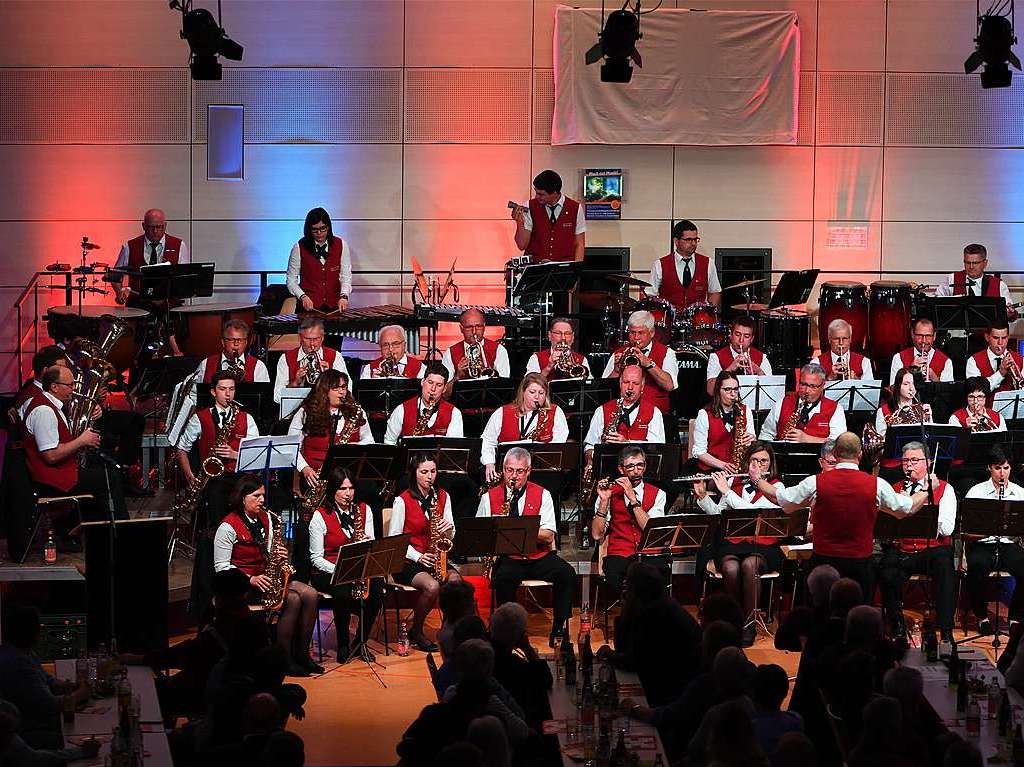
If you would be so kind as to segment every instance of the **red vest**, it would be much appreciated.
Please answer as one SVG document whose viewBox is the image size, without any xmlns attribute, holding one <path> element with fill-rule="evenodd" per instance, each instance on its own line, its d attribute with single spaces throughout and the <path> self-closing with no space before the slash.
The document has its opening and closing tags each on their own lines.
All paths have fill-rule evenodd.
<svg viewBox="0 0 1024 767">
<path fill-rule="evenodd" d="M 501 411 L 502 421 L 501 428 L 498 438 L 499 443 L 519 441 L 525 439 L 525 435 L 520 435 L 519 413 L 515 405 L 504 405 Z M 552 405 L 544 429 L 532 441 L 550 443 L 553 438 L 553 428 L 556 415 L 559 411 L 558 405 Z M 527 430 L 528 433 L 534 429 L 540 417 L 539 413 L 529 426 Z"/>
<path fill-rule="evenodd" d="M 533 226 L 525 253 L 531 255 L 535 262 L 543 260 L 566 262 L 574 260 L 575 248 L 575 232 L 579 203 L 563 195 L 563 205 L 555 224 L 550 223 L 550 210 L 535 198 L 530 200 L 529 205 Z"/>
<path fill-rule="evenodd" d="M 298 356 L 299 350 L 299 346 L 286 352 L 284 356 L 287 366 L 289 383 L 296 378 L 299 368 Z M 337 353 L 334 349 L 322 345 L 319 354 L 329 367 L 333 367 Z"/>
<path fill-rule="evenodd" d="M 535 353 L 538 361 L 539 370 L 542 371 L 547 367 L 551 359 L 551 349 L 546 349 Z M 566 378 L 567 374 L 555 367 L 553 367 L 548 376 L 548 380 L 557 380 Z M 574 365 L 583 365 L 585 361 L 585 356 L 570 349 L 571 358 Z"/>
<path fill-rule="evenodd" d="M 329 434 L 318 435 L 304 434 L 301 446 L 301 452 L 307 464 L 319 472 L 326 458 L 331 442 Z M 357 444 L 360 439 L 361 427 L 352 429 L 346 444 Z M 344 429 L 347 423 L 344 417 L 339 419 L 338 426 L 339 430 Z M 337 439 L 336 434 L 335 443 Z"/>
<path fill-rule="evenodd" d="M 624 421 L 619 423 L 617 432 L 630 441 L 647 441 L 650 424 L 655 414 L 654 406 L 641 400 L 636 409 L 636 415 L 633 423 L 629 424 Z M 601 405 L 606 429 L 615 412 L 617 400 L 612 400 Z"/>
<path fill-rule="evenodd" d="M 644 390 L 642 394 L 642 400 L 649 402 L 665 414 L 670 413 L 670 392 L 663 389 L 655 380 L 648 370 L 644 370 L 645 382 Z M 660 369 L 664 364 L 668 347 L 657 341 L 652 341 L 651 350 L 648 356 Z M 628 347 L 624 345 L 614 349 L 615 354 L 623 351 Z"/>
<path fill-rule="evenodd" d="M 484 363 L 486 367 L 496 369 L 496 361 L 498 350 L 498 345 L 496 341 L 484 338 L 482 342 Z M 454 369 L 457 369 L 459 364 L 466 354 L 466 350 L 465 342 L 460 342 L 450 347 L 449 351 Z"/>
<path fill-rule="evenodd" d="M 201 431 L 198 441 L 200 460 L 206 459 L 214 445 L 218 428 L 214 423 L 211 407 L 195 411 L 201 425 Z M 234 430 L 229 439 L 229 444 L 232 450 L 237 451 L 241 440 L 247 435 L 248 417 L 246 412 L 240 410 L 235 421 Z M 234 471 L 236 462 L 230 459 L 224 459 L 225 471 Z"/>
<path fill-rule="evenodd" d="M 331 310 L 336 310 L 340 294 L 340 276 L 343 251 L 343 243 L 340 237 L 334 236 L 328 247 L 328 255 L 324 263 L 312 252 L 306 249 L 302 241 L 299 242 L 300 260 L 300 268 L 299 285 L 302 292 L 310 298 L 316 308 L 327 307 Z"/>
<path fill-rule="evenodd" d="M 607 555 L 629 557 L 637 553 L 644 532 L 637 522 L 634 513 L 627 510 L 621 487 L 615 486 L 611 491 Z M 648 513 L 656 501 L 659 489 L 646 481 L 640 501 L 641 508 Z"/>
<path fill-rule="evenodd" d="M 980 295 L 988 297 L 999 297 L 1001 294 L 1000 290 L 1001 282 L 1001 278 L 988 274 L 983 274 Z M 964 269 L 954 273 L 953 290 L 953 295 L 966 295 L 966 283 L 967 277 Z"/>
<path fill-rule="evenodd" d="M 428 552 L 430 545 L 430 522 L 419 501 L 413 498 L 411 491 L 407 489 L 400 494 L 405 506 L 405 515 L 402 533 L 411 535 L 411 545 L 418 552 L 422 554 Z M 437 513 L 443 515 L 444 509 L 446 505 L 447 493 L 442 489 L 435 487 L 438 499 L 437 506 Z"/>
<path fill-rule="evenodd" d="M 824 556 L 850 558 L 865 558 L 871 556 L 873 545 L 873 529 L 878 512 L 877 501 L 877 479 L 871 475 L 854 469 L 839 468 L 816 475 L 816 497 L 811 513 L 813 525 L 813 543 L 815 553 Z"/>
<path fill-rule="evenodd" d="M 714 352 L 718 359 L 722 370 L 726 369 L 734 360 L 733 352 L 729 344 Z M 761 367 L 764 357 L 763 352 L 753 347 L 749 347 L 748 352 L 752 363 L 757 366 Z"/>
<path fill-rule="evenodd" d="M 262 545 L 258 544 L 238 512 L 231 512 L 225 516 L 224 521 L 234 529 L 237 539 L 233 546 L 230 560 L 232 565 L 250 577 L 262 575 L 266 571 L 267 561 L 267 555 L 266 542 Z M 265 511 L 260 513 L 260 519 L 268 542 L 272 536 L 269 518 Z"/>
<path fill-rule="evenodd" d="M 543 488 L 539 485 L 528 481 L 525 488 L 525 497 L 521 516 L 536 516 L 540 514 L 543 498 Z M 492 516 L 496 516 L 505 501 L 505 484 L 499 484 L 488 491 L 489 504 Z M 525 558 L 538 559 L 548 554 L 551 549 L 547 544 Z M 524 559 L 524 557 L 514 556 L 515 559 Z"/>
<path fill-rule="evenodd" d="M 417 378 L 420 370 L 422 367 L 422 363 L 419 359 L 407 354 L 405 369 L 400 377 L 412 379 Z M 372 378 L 380 377 L 379 370 L 383 357 L 377 357 L 369 363 Z"/>
<path fill-rule="evenodd" d="M 659 296 L 667 300 L 677 308 L 681 309 L 690 304 L 707 301 L 709 282 L 708 278 L 710 258 L 701 254 L 695 253 L 693 257 L 691 284 L 684 289 L 677 273 L 675 263 L 675 253 L 670 253 L 659 260 L 661 267 L 661 281 L 658 292 Z"/>
<path fill-rule="evenodd" d="M 733 543 L 755 543 L 761 545 L 777 545 L 778 539 L 766 536 L 751 536 L 749 537 L 731 537 L 726 539 Z M 730 487 L 732 491 L 742 498 L 743 494 L 743 487 L 745 483 L 743 478 L 737 477 L 732 480 Z M 756 490 L 749 502 L 754 505 L 763 495 L 760 490 Z M 768 479 L 769 484 L 775 480 Z"/>
<path fill-rule="evenodd" d="M 971 356 L 978 368 L 981 375 L 985 377 L 991 376 L 995 372 L 988 356 L 988 350 L 987 348 Z M 1024 372 L 1024 361 L 1019 353 L 1007 349 L 1018 369 Z M 1007 375 L 993 393 L 1011 389 Z"/>
<path fill-rule="evenodd" d="M 428 427 L 422 436 L 446 436 L 452 419 L 454 408 L 448 401 L 442 399 L 439 403 L 434 424 Z M 415 397 L 407 400 L 403 403 L 403 420 L 401 436 L 413 436 L 419 413 L 418 408 L 419 398 Z"/>
<path fill-rule="evenodd" d="M 796 427 L 809 436 L 823 438 L 828 438 L 830 431 L 830 421 L 837 408 L 837 403 L 823 396 L 819 401 L 820 405 L 818 412 L 811 415 L 807 424 Z M 781 429 L 786 423 L 796 408 L 797 396 L 795 392 L 790 392 L 783 399 L 776 428 Z M 785 435 L 776 433 L 776 439 L 784 439 Z"/>
<path fill-rule="evenodd" d="M 333 564 L 336 564 L 340 548 L 351 541 L 340 523 L 338 515 L 333 508 L 329 511 L 324 508 L 320 508 L 313 514 L 321 516 L 327 529 L 324 538 L 324 558 Z M 372 512 L 365 503 L 360 503 L 364 522 Z M 355 508 L 351 511 L 355 516 Z"/>
<path fill-rule="evenodd" d="M 898 541 L 899 548 L 905 552 L 916 552 L 927 548 L 945 546 L 951 545 L 951 536 L 940 536 L 933 538 L 905 538 Z M 943 495 L 947 485 L 946 481 L 940 480 L 934 489 L 934 496 L 937 506 Z M 906 481 L 899 481 L 892 486 L 897 493 L 902 493 L 906 485 Z"/>
<path fill-rule="evenodd" d="M 707 440 L 709 453 L 720 460 L 731 463 L 734 438 L 735 424 L 733 431 L 727 430 L 721 415 L 712 411 L 711 405 L 705 408 L 708 419 L 708 433 Z M 748 418 L 749 414 L 745 405 L 740 404 L 739 408 L 741 416 Z M 710 469 L 710 465 L 701 463 L 702 467 Z M 746 427 L 751 428 L 749 422 Z"/>
<path fill-rule="evenodd" d="M 54 466 L 45 462 L 33 436 L 25 428 L 24 449 L 30 477 L 35 481 L 48 485 L 64 492 L 68 492 L 79 482 L 79 456 L 77 452 L 71 454 Z M 48 407 L 53 411 L 57 420 L 59 444 L 63 444 L 72 440 L 73 435 L 62 417 L 62 411 L 41 392 L 32 401 L 25 411 L 25 421 L 36 407 Z"/>
<path fill-rule="evenodd" d="M 824 350 L 814 361 L 823 368 L 827 376 L 833 375 L 833 364 L 831 350 Z M 863 367 L 864 356 L 854 351 L 849 351 L 849 366 L 851 374 L 860 375 Z"/>
<path fill-rule="evenodd" d="M 149 255 L 145 235 L 140 235 L 128 241 L 128 257 L 127 266 L 132 269 L 138 269 L 147 263 Z M 179 262 L 180 249 L 182 241 L 180 238 L 164 234 L 164 251 L 162 256 L 163 262 L 174 264 Z M 129 287 L 136 292 L 141 291 L 141 281 L 138 277 L 129 276 Z"/>
<path fill-rule="evenodd" d="M 956 411 L 952 414 L 963 427 L 968 428 L 967 419 L 968 412 L 966 408 L 962 408 Z M 986 413 L 988 417 L 992 422 L 995 428 L 999 427 L 1002 421 L 1001 415 L 997 412 L 990 408 L 986 407 Z"/>
<path fill-rule="evenodd" d="M 208 384 L 212 383 L 213 377 L 220 369 L 222 353 L 217 353 L 206 358 L 206 362 L 204 376 L 204 383 Z M 254 382 L 254 375 L 257 362 L 257 358 L 250 355 L 244 355 L 244 375 L 241 383 L 250 383 Z"/>
<path fill-rule="evenodd" d="M 949 358 L 943 352 L 938 349 L 933 349 L 933 353 L 929 364 L 932 374 L 932 379 L 938 381 Z M 903 367 L 911 367 L 918 352 L 915 347 L 911 347 L 901 351 L 899 357 Z"/>
</svg>

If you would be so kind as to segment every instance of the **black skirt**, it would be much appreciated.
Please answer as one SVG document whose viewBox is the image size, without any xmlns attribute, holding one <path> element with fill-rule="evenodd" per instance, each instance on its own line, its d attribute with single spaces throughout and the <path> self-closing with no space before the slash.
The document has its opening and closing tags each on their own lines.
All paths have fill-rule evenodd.
<svg viewBox="0 0 1024 767">
<path fill-rule="evenodd" d="M 779 546 L 772 544 L 759 544 L 752 541 L 731 542 L 723 539 L 716 548 L 714 559 L 716 567 L 721 573 L 721 562 L 727 556 L 737 557 L 740 561 L 747 557 L 756 555 L 764 559 L 766 564 L 766 571 L 780 571 L 783 563 L 783 556 Z"/>
</svg>

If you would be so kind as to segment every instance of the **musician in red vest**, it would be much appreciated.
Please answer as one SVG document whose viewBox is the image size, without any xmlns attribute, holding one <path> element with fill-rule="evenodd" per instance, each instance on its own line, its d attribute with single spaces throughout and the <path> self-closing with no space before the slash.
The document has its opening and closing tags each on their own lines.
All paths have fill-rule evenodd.
<svg viewBox="0 0 1024 767">
<path fill-rule="evenodd" d="M 329 312 L 345 310 L 348 306 L 352 287 L 351 252 L 341 238 L 334 235 L 330 217 L 325 209 L 318 207 L 309 211 L 304 222 L 303 237 L 292 247 L 288 261 L 286 282 L 289 293 L 297 299 L 300 310 Z"/>
<path fill-rule="evenodd" d="M 196 380 L 207 384 L 212 383 L 214 374 L 219 370 L 242 371 L 236 376 L 238 383 L 270 382 L 269 372 L 263 361 L 252 355 L 246 353 L 250 340 L 250 328 L 245 321 L 238 319 L 229 319 L 223 324 L 221 336 L 222 352 L 208 356 L 200 362 L 196 372 Z"/>
<path fill-rule="evenodd" d="M 591 536 L 594 541 L 603 543 L 607 539 L 606 552 L 602 561 L 604 578 L 611 594 L 620 593 L 628 566 L 639 558 L 639 548 L 648 519 L 665 516 L 666 493 L 653 484 L 645 481 L 646 455 L 642 447 L 628 446 L 620 451 L 618 462 L 619 477 L 612 481 L 601 479 L 596 486 L 597 496 L 591 527 Z"/>
<path fill-rule="evenodd" d="M 625 368 L 619 379 L 619 398 L 608 401 L 595 411 L 584 440 L 586 466 L 591 463 L 595 444 L 602 443 L 650 442 L 665 444 L 664 420 L 660 411 L 642 397 L 644 385 L 643 371 L 637 365 Z"/>
<path fill-rule="evenodd" d="M 831 321 L 827 328 L 829 351 L 821 351 L 813 360 L 826 372 L 826 380 L 844 380 L 855 379 L 872 380 L 874 376 L 872 362 L 868 357 L 851 350 L 852 326 L 844 319 L 838 318 Z"/>
<path fill-rule="evenodd" d="M 164 263 L 188 263 L 190 259 L 188 245 L 181 239 L 166 233 L 166 217 L 164 211 L 157 209 L 151 209 L 145 212 L 142 224 L 143 234 L 124 243 L 121 248 L 114 268 L 137 270 L 143 266 Z M 152 304 L 139 301 L 140 281 L 138 277 L 130 276 L 127 285 L 123 285 L 122 275 L 111 274 L 117 302 L 149 309 Z"/>
<path fill-rule="evenodd" d="M 948 425 L 961 426 L 975 432 L 1007 431 L 1006 421 L 1001 414 L 986 405 L 990 391 L 987 380 L 981 376 L 968 378 L 965 384 L 966 406 L 954 412 L 949 418 Z"/>
<path fill-rule="evenodd" d="M 1008 348 L 1009 338 L 1008 326 L 1005 322 L 999 325 L 994 325 L 987 330 L 984 335 L 987 344 L 986 348 L 974 354 L 967 360 L 965 371 L 967 378 L 981 376 L 986 378 L 993 392 L 1012 390 L 1019 387 L 1014 385 L 1013 379 L 1024 380 L 1024 361 L 1021 354 Z"/>
<path fill-rule="evenodd" d="M 936 335 L 933 321 L 923 316 L 911 322 L 912 341 L 913 345 L 895 354 L 892 359 L 890 369 L 891 373 L 890 384 L 894 381 L 896 373 L 903 368 L 915 368 L 925 382 L 941 381 L 949 382 L 954 380 L 952 361 L 945 353 L 934 346 Z"/>
<path fill-rule="evenodd" d="M 573 349 L 575 337 L 575 327 L 572 320 L 564 317 L 556 317 L 551 320 L 548 332 L 549 348 L 534 352 L 527 361 L 525 372 L 539 372 L 548 381 L 582 377 L 590 380 L 592 375 L 587 357 Z M 573 367 L 581 367 L 582 371 L 574 371 Z M 572 374 L 583 371 L 583 376 Z"/>
<path fill-rule="evenodd" d="M 745 616 L 752 616 L 757 605 L 760 587 L 760 576 L 768 572 L 782 570 L 783 556 L 776 538 L 739 537 L 721 539 L 714 548 L 714 561 L 717 572 L 721 574 L 726 591 L 742 602 Z M 708 495 L 704 481 L 694 483 L 694 492 L 699 506 L 705 513 L 719 515 L 726 510 L 743 510 L 776 507 L 775 501 L 764 493 L 759 486 L 762 481 L 773 487 L 777 492 L 785 486 L 778 478 L 774 451 L 768 443 L 754 442 L 749 447 L 740 471 L 746 471 L 747 477 L 728 478 L 725 471 L 713 472 L 712 479 L 720 497 L 716 502 Z M 752 646 L 756 637 L 756 625 L 751 619 L 744 628 L 743 646 Z"/>
<path fill-rule="evenodd" d="M 739 434 L 740 444 L 744 449 L 755 439 L 753 414 L 748 407 L 739 402 L 740 388 L 737 373 L 727 369 L 718 373 L 714 383 L 711 403 L 698 411 L 695 421 L 691 454 L 697 460 L 702 471 L 723 470 L 731 474 L 741 470 L 733 458 L 736 439 Z"/>
<path fill-rule="evenodd" d="M 373 627 L 384 598 L 384 578 L 367 579 L 360 588 L 354 591 L 352 583 L 333 585 L 331 581 L 342 547 L 348 543 L 375 538 L 374 520 L 371 508 L 364 502 L 356 500 L 356 483 L 348 469 L 341 465 L 332 469 L 328 478 L 323 505 L 314 513 L 309 525 L 309 557 L 312 567 L 312 583 L 320 592 L 330 594 L 335 626 L 338 633 L 337 661 L 342 664 L 352 655 L 358 654 L 366 639 L 366 633 Z M 350 618 L 354 615 L 357 619 L 354 653 L 350 651 Z M 367 657 L 373 662 L 374 655 L 366 648 Z"/>
<path fill-rule="evenodd" d="M 63 349 L 56 345 L 50 345 L 42 348 L 33 355 L 32 364 L 33 375 L 22 386 L 17 393 L 11 407 L 9 414 L 12 423 L 22 422 L 25 409 L 31 400 L 43 392 L 42 377 L 45 371 L 51 367 L 58 366 L 69 367 L 68 356 Z"/>
<path fill-rule="evenodd" d="M 510 378 L 510 365 L 507 351 L 504 346 L 491 339 L 484 338 L 486 323 L 484 314 L 479 309 L 468 309 L 458 318 L 463 340 L 448 348 L 442 355 L 441 362 L 448 371 L 448 379 L 452 383 L 456 380 L 485 378 L 495 376 L 505 378 Z M 471 376 L 471 363 L 479 367 L 481 375 Z"/>
<path fill-rule="evenodd" d="M 928 494 L 920 490 L 910 496 L 897 494 L 888 482 L 858 469 L 862 451 L 860 438 L 851 432 L 844 432 L 837 437 L 833 453 L 838 462 L 834 470 L 807 477 L 796 486 L 779 489 L 762 480 L 757 487 L 788 513 L 807 506 L 811 508 L 809 526 L 813 526 L 814 553 L 809 561 L 808 572 L 819 565 L 831 564 L 841 575 L 859 581 L 865 595 L 873 594 L 874 572 L 871 560 L 874 540 L 874 525 L 879 510 L 900 517 L 916 512 L 928 500 Z"/>
<path fill-rule="evenodd" d="M 781 440 L 820 443 L 830 438 L 834 439 L 846 430 L 845 410 L 838 403 L 823 396 L 825 373 L 820 365 L 812 362 L 800 368 L 798 390 L 788 393 L 770 411 L 763 424 L 759 437 L 761 441 Z"/>
<path fill-rule="evenodd" d="M 562 195 L 562 179 L 554 170 L 545 170 L 536 176 L 533 182 L 535 197 L 525 206 L 513 208 L 512 217 L 516 224 L 514 238 L 517 247 L 531 257 L 535 263 L 543 261 L 583 261 L 586 227 L 583 206 L 577 201 Z"/>
<path fill-rule="evenodd" d="M 501 515 L 507 502 L 509 516 L 540 516 L 540 523 L 535 548 L 525 556 L 499 556 L 494 564 L 490 581 L 498 605 L 514 600 L 519 586 L 524 580 L 543 580 L 553 583 L 552 609 L 553 621 L 548 645 L 554 648 L 556 639 L 563 635 L 572 612 L 571 601 L 575 586 L 576 574 L 574 568 L 556 554 L 557 520 L 551 494 L 541 486 L 529 481 L 532 461 L 530 453 L 525 448 L 513 447 L 505 454 L 502 469 L 502 482 L 491 489 L 480 498 L 476 517 L 488 517 Z"/>
<path fill-rule="evenodd" d="M 288 549 L 283 546 L 275 550 L 273 544 L 275 533 L 274 525 L 280 521 L 280 516 L 271 517 L 264 505 L 265 488 L 259 475 L 247 473 L 239 477 L 232 490 L 230 500 L 231 510 L 217 528 L 213 542 L 213 572 L 220 572 L 235 568 L 248 576 L 251 588 L 249 596 L 250 604 L 258 605 L 275 584 L 266 573 L 271 556 L 289 557 Z M 285 650 L 290 660 L 286 675 L 301 677 L 324 673 L 325 669 L 313 661 L 309 654 L 309 648 L 318 611 L 318 595 L 315 589 L 293 577 L 289 579 L 276 628 L 276 643 Z"/>
<path fill-rule="evenodd" d="M 405 330 L 399 325 L 389 325 L 379 330 L 378 341 L 381 355 L 363 365 L 360 374 L 360 379 L 386 377 L 409 378 L 423 378 L 423 363 L 418 359 L 408 354 Z"/>
<path fill-rule="evenodd" d="M 904 583 L 913 574 L 930 575 L 935 587 L 935 601 L 938 626 L 943 641 L 952 641 L 955 576 L 951 537 L 956 526 L 957 500 L 953 487 L 941 479 L 930 488 L 930 496 L 938 507 L 938 525 L 935 537 L 922 539 L 901 539 L 883 544 L 881 558 L 878 564 L 878 577 L 884 610 L 893 628 L 893 637 L 906 637 L 906 628 L 902 610 L 903 605 L 902 592 Z M 928 491 L 929 469 L 925 446 L 917 441 L 904 444 L 902 451 L 902 467 L 905 479 L 894 484 L 893 488 L 897 494 L 910 496 L 922 489 Z"/>
<path fill-rule="evenodd" d="M 722 290 L 716 268 L 709 257 L 696 252 L 700 239 L 696 225 L 687 219 L 676 222 L 672 229 L 673 252 L 655 261 L 652 265 L 649 281 L 651 285 L 650 293 L 665 299 L 680 310 L 691 304 L 705 302 L 720 306 Z"/>
<path fill-rule="evenodd" d="M 448 381 L 449 370 L 439 362 L 428 362 L 424 367 L 424 374 L 420 384 L 421 390 L 420 396 L 409 399 L 394 409 L 388 419 L 384 444 L 396 445 L 401 437 L 415 435 L 422 416 L 431 413 L 425 422 L 425 427 L 418 436 L 438 436 L 463 437 L 463 421 L 461 411 L 442 398 Z"/>
<path fill-rule="evenodd" d="M 451 499 L 445 490 L 436 486 L 437 466 L 433 456 L 417 452 L 410 459 L 409 487 L 394 499 L 388 529 L 388 536 L 410 534 L 411 539 L 403 569 L 393 577 L 396 582 L 413 587 L 417 590 L 413 621 L 409 633 L 410 642 L 425 652 L 437 652 L 438 646 L 423 634 L 424 620 L 438 600 L 440 584 L 433 569 L 439 566 L 436 549 L 432 544 L 432 527 L 438 537 L 451 540 L 455 533 Z M 449 563 L 447 570 L 441 574 L 442 581 L 460 578 L 457 572 Z"/>
<path fill-rule="evenodd" d="M 274 401 L 280 403 L 284 388 L 310 387 L 309 379 L 310 375 L 315 379 L 324 371 L 332 369 L 348 374 L 343 355 L 334 349 L 324 346 L 325 333 L 323 320 L 316 317 L 305 317 L 300 321 L 298 330 L 299 346 L 286 352 L 279 358 L 276 370 L 273 393 Z M 315 365 L 315 371 L 310 371 Z"/>
<path fill-rule="evenodd" d="M 628 343 L 614 350 L 606 365 L 602 377 L 619 377 L 626 362 L 631 357 L 635 357 L 636 361 L 629 364 L 638 364 L 644 370 L 645 380 L 644 397 L 665 414 L 671 412 L 669 393 L 677 387 L 678 361 L 674 350 L 654 340 L 655 319 L 650 312 L 643 310 L 632 312 L 627 321 Z"/>
<path fill-rule="evenodd" d="M 739 316 L 732 321 L 727 344 L 709 356 L 707 371 L 707 390 L 710 395 L 720 371 L 726 370 L 745 375 L 773 375 L 773 370 L 770 362 L 762 351 L 752 346 L 755 334 L 755 320 L 749 316 Z"/>
<path fill-rule="evenodd" d="M 1011 322 L 1018 317 L 1015 309 L 1011 308 L 1012 300 L 1008 287 L 997 275 L 985 273 L 988 263 L 986 247 L 980 244 L 970 244 L 964 247 L 963 256 L 964 269 L 950 274 L 946 282 L 939 284 L 936 288 L 936 296 L 942 297 L 955 296 L 971 296 L 1002 297 L 1007 305 L 1007 317 Z"/>
</svg>

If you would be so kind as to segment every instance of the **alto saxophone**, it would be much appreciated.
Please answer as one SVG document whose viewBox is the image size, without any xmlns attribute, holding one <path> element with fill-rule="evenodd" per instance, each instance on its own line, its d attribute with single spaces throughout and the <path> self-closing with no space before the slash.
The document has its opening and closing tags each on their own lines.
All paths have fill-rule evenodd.
<svg viewBox="0 0 1024 767">
<path fill-rule="evenodd" d="M 803 399 L 798 395 L 793 411 L 783 426 L 781 430 L 777 431 L 776 439 L 785 439 L 787 434 L 801 423 L 801 411 L 803 404 Z"/>
<path fill-rule="evenodd" d="M 315 386 L 321 375 L 321 359 L 318 351 L 315 351 L 306 357 L 306 369 L 304 379 L 306 385 L 310 387 Z"/>
<path fill-rule="evenodd" d="M 737 403 L 734 407 L 733 447 L 732 448 L 731 461 L 735 466 L 740 467 L 747 447 L 742 443 L 746 433 L 746 413 L 744 405 Z"/>
<path fill-rule="evenodd" d="M 366 540 L 365 527 L 365 510 L 362 504 L 355 502 L 356 512 L 353 524 L 354 528 L 352 542 L 360 542 Z M 351 598 L 359 600 L 364 599 L 369 592 L 370 583 L 369 579 L 363 579 L 353 583 L 351 589 Z M 339 511 L 348 511 L 349 507 L 339 507 Z"/>
<path fill-rule="evenodd" d="M 441 584 L 445 581 L 447 574 L 447 565 L 448 553 L 452 547 L 452 539 L 444 535 L 440 530 L 443 519 L 443 511 L 439 510 L 439 492 L 433 491 L 432 497 L 427 512 L 430 528 L 430 536 L 429 553 L 434 556 L 434 562 L 432 573 L 435 579 Z"/>
<path fill-rule="evenodd" d="M 615 403 L 615 408 L 611 416 L 605 424 L 601 436 L 601 443 L 608 442 L 611 436 L 616 433 L 625 413 L 624 398 L 618 398 Z M 594 475 L 593 462 L 584 467 L 582 482 L 583 488 L 581 496 L 585 507 L 592 505 L 596 493 L 597 479 Z"/>
<path fill-rule="evenodd" d="M 439 409 L 439 404 L 424 402 L 424 406 L 417 418 L 412 436 L 422 436 L 426 434 L 429 429 L 429 421 Z"/>
<path fill-rule="evenodd" d="M 267 566 L 264 575 L 271 580 L 271 587 L 261 596 L 261 606 L 267 612 L 271 623 L 277 622 L 278 614 L 284 603 L 290 579 L 296 570 L 290 564 L 288 554 L 281 554 L 280 550 L 285 547 L 282 521 L 281 517 L 269 509 L 265 509 L 273 527 L 273 532 Z"/>
<path fill-rule="evenodd" d="M 509 478 L 505 485 L 504 499 L 501 506 L 496 512 L 492 509 L 492 516 L 500 516 L 505 517 L 509 516 L 511 509 L 512 496 L 515 489 L 515 479 Z M 483 572 L 484 576 L 487 580 L 491 579 L 494 564 L 496 560 L 496 556 L 490 555 L 483 558 Z"/>
<path fill-rule="evenodd" d="M 223 459 L 217 455 L 218 448 L 228 446 L 236 424 L 239 410 L 239 406 L 233 402 L 228 402 L 228 416 L 226 422 L 218 428 L 214 443 L 209 452 L 203 459 L 200 465 L 200 469 L 194 483 L 189 487 L 180 502 L 172 508 L 172 515 L 177 516 L 194 510 L 198 503 L 204 488 L 211 478 L 222 475 L 225 470 L 225 464 Z"/>
<path fill-rule="evenodd" d="M 309 482 L 309 486 L 300 503 L 300 510 L 304 519 L 309 519 L 315 511 L 324 504 L 327 482 L 324 473 L 329 463 L 325 460 L 316 478 Z M 345 424 L 341 431 L 336 435 L 335 444 L 347 444 L 355 429 L 365 423 L 365 413 L 359 404 L 353 401 L 347 401 L 342 403 L 340 410 L 345 419 Z"/>
<path fill-rule="evenodd" d="M 529 441 L 538 441 L 539 436 L 543 433 L 546 428 L 551 417 L 551 407 L 542 407 L 537 408 L 537 420 L 532 430 L 523 438 Z"/>
</svg>

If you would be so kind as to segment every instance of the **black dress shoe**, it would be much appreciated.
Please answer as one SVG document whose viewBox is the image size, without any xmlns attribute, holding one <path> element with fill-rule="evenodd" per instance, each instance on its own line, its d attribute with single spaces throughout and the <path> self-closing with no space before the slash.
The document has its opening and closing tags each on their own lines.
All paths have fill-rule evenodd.
<svg viewBox="0 0 1024 767">
<path fill-rule="evenodd" d="M 286 676 L 295 677 L 310 677 L 310 669 L 295 662 L 290 662 L 286 672 Z"/>
<path fill-rule="evenodd" d="M 978 622 L 978 633 L 983 636 L 989 636 L 994 634 L 995 632 L 992 622 L 986 617 Z"/>
<path fill-rule="evenodd" d="M 757 629 L 755 625 L 752 624 L 744 628 L 741 643 L 743 647 L 752 647 L 755 641 L 757 634 Z"/>
<path fill-rule="evenodd" d="M 339 665 L 345 664 L 350 657 L 350 652 L 349 648 L 339 648 L 336 653 L 336 660 Z"/>
<path fill-rule="evenodd" d="M 321 665 L 312 660 L 312 658 L 307 658 L 305 663 L 301 664 L 310 672 L 317 675 L 326 673 L 326 669 Z"/>
<path fill-rule="evenodd" d="M 422 634 L 410 634 L 409 637 L 410 643 L 418 649 L 424 652 L 436 652 L 440 649 L 436 643 L 429 640 Z"/>
</svg>

